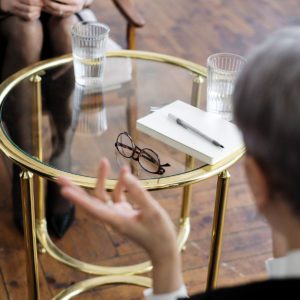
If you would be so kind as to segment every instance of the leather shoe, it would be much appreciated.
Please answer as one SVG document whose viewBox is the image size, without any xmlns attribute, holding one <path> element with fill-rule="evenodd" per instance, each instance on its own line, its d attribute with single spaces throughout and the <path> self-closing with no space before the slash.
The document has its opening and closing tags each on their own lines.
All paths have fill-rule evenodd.
<svg viewBox="0 0 300 300">
<path fill-rule="evenodd" d="M 73 222 L 75 217 L 75 206 L 68 201 L 61 195 L 60 191 L 60 187 L 55 183 L 51 181 L 48 181 L 47 190 L 47 197 L 46 201 L 47 205 L 47 222 L 49 230 L 59 238 L 63 237 L 66 232 Z"/>
<path fill-rule="evenodd" d="M 50 215 L 47 219 L 47 223 L 49 228 L 57 237 L 62 238 L 66 232 L 73 222 L 75 217 L 75 206 L 71 206 L 69 210 L 66 212 L 62 213 L 58 213 Z"/>
</svg>

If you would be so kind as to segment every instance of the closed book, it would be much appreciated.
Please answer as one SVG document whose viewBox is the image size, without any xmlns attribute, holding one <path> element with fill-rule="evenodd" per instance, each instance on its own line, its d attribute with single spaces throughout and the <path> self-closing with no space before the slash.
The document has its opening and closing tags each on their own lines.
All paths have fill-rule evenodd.
<svg viewBox="0 0 300 300">
<path fill-rule="evenodd" d="M 223 119 L 218 115 L 204 111 L 180 100 L 177 100 L 169 104 L 144 117 L 137 120 L 137 129 L 150 136 L 200 160 L 208 164 L 215 164 L 219 162 L 244 147 L 242 136 L 236 125 Z M 198 133 L 177 123 L 173 116 L 183 121 L 191 127 L 197 129 Z M 215 145 L 212 141 L 215 141 L 223 146 L 223 148 Z"/>
</svg>

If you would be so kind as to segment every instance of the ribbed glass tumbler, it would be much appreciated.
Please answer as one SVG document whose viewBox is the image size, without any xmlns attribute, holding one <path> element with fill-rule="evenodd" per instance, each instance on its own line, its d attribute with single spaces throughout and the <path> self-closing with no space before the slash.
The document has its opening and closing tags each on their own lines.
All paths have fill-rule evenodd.
<svg viewBox="0 0 300 300">
<path fill-rule="evenodd" d="M 235 81 L 239 73 L 246 62 L 246 59 L 238 55 L 229 53 L 217 53 L 208 57 L 207 64 L 208 69 L 207 84 L 207 111 L 218 114 L 223 118 L 227 120 L 232 120 L 232 97 L 234 86 Z"/>
<path fill-rule="evenodd" d="M 104 24 L 96 22 L 78 22 L 73 26 L 71 31 L 72 37 L 72 47 L 74 66 L 75 79 L 77 83 L 84 86 L 97 85 L 101 85 L 103 80 L 103 73 L 105 62 L 106 48 L 109 32 L 109 27 Z"/>
</svg>

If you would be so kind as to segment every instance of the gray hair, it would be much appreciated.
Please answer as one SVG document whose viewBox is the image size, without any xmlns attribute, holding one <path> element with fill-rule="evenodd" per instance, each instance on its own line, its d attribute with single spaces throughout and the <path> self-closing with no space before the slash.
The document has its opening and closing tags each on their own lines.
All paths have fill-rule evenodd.
<svg viewBox="0 0 300 300">
<path fill-rule="evenodd" d="M 279 194 L 293 209 L 296 214 L 300 215 L 300 27 L 289 27 L 275 33 L 263 43 L 254 49 L 249 56 L 247 63 L 237 80 L 233 99 L 235 119 L 243 134 L 247 151 L 259 164 L 266 174 L 270 191 L 276 200 Z"/>
</svg>

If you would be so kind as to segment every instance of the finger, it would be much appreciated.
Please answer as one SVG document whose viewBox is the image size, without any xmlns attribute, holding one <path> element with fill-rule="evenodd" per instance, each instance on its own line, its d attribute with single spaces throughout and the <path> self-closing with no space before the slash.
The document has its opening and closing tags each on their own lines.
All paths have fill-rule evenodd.
<svg viewBox="0 0 300 300">
<path fill-rule="evenodd" d="M 67 12 L 67 6 L 63 5 L 55 5 L 55 2 L 54 5 L 52 1 L 46 1 L 43 10 L 48 13 L 55 16 L 59 16 Z"/>
<path fill-rule="evenodd" d="M 52 2 L 59 3 L 57 4 L 71 5 L 76 4 L 76 0 L 75 1 L 69 0 L 49 0 Z"/>
<path fill-rule="evenodd" d="M 50 1 L 46 1 L 45 10 L 46 10 L 52 14 L 57 16 L 61 16 L 62 14 L 66 14 L 75 13 L 75 9 L 76 10 L 74 6 L 67 4 L 63 4 L 58 2 Z"/>
<path fill-rule="evenodd" d="M 119 176 L 118 181 L 112 194 L 113 201 L 116 202 L 121 202 L 126 200 L 126 198 L 124 194 L 125 186 L 124 179 L 127 172 L 128 174 L 129 170 L 126 166 L 122 168 Z"/>
<path fill-rule="evenodd" d="M 55 10 L 51 8 L 47 7 L 45 7 L 44 6 L 43 11 L 53 16 L 60 17 L 61 17 L 66 14 L 68 14 L 65 11 L 61 10 Z"/>
<path fill-rule="evenodd" d="M 58 10 L 62 8 L 63 7 L 67 6 L 67 4 L 61 1 L 47 0 L 45 0 L 44 3 L 44 5 L 55 10 Z"/>
<path fill-rule="evenodd" d="M 85 0 L 59 0 L 61 1 L 56 0 L 52 0 L 52 2 L 57 2 L 55 3 L 71 6 L 81 6 L 82 8 L 83 4 L 84 6 Z"/>
<path fill-rule="evenodd" d="M 21 3 L 27 6 L 32 7 L 40 7 L 40 9 L 43 5 L 43 4 L 41 0 L 22 0 L 18 2 Z"/>
<path fill-rule="evenodd" d="M 14 14 L 19 17 L 27 21 L 31 21 L 36 20 L 40 17 L 40 12 L 25 12 L 18 10 L 12 12 L 14 13 Z"/>
<path fill-rule="evenodd" d="M 150 195 L 141 184 L 136 177 L 131 174 L 131 173 L 127 172 L 124 176 L 124 183 L 128 193 L 128 195 L 132 201 L 136 203 L 141 207 L 148 207 L 154 205 L 155 202 Z"/>
<path fill-rule="evenodd" d="M 100 201 L 95 201 L 95 198 L 87 193 L 81 189 L 80 194 L 71 181 L 65 178 L 59 178 L 59 182 L 62 186 L 62 195 L 71 202 L 81 206 L 83 209 L 112 227 L 121 233 L 125 234 L 129 236 L 136 233 L 139 229 L 136 223 L 140 213 L 139 211 L 129 210 L 125 206 L 130 204 L 126 203 L 122 204 L 116 204 L 112 206 L 106 204 Z"/>
<path fill-rule="evenodd" d="M 80 195 L 85 195 L 86 193 L 82 188 L 76 185 L 69 179 L 65 177 L 59 177 L 57 181 L 57 182 L 61 187 L 62 188 L 66 187 L 70 187 L 74 190 Z"/>
<path fill-rule="evenodd" d="M 26 19 L 24 20 L 33 21 L 39 19 L 40 15 L 40 13 L 31 13 L 27 14 L 24 18 Z"/>
<path fill-rule="evenodd" d="M 36 13 L 31 13 L 29 17 L 31 21 L 39 19 L 39 18 L 41 14 L 40 12 L 34 12 Z"/>
<path fill-rule="evenodd" d="M 74 183 L 68 178 L 63 176 L 59 177 L 58 176 L 57 182 L 61 187 L 68 186 L 72 186 L 76 187 Z M 79 190 L 79 187 L 78 188 Z"/>
<path fill-rule="evenodd" d="M 39 6 L 31 6 L 26 4 L 20 3 L 16 3 L 16 5 L 14 7 L 15 10 L 25 13 L 41 12 L 39 11 L 41 11 L 41 7 Z"/>
<path fill-rule="evenodd" d="M 113 209 L 109 206 L 108 206 L 103 203 L 98 201 L 94 201 L 93 197 L 88 194 L 82 190 L 83 193 L 80 196 L 73 186 L 66 186 L 62 188 L 62 193 L 64 197 L 75 204 L 79 205 L 85 210 L 99 219 L 117 229 L 120 228 L 120 224 L 122 220 L 122 215 L 115 213 Z"/>
<path fill-rule="evenodd" d="M 63 196 L 71 202 L 75 204 L 79 205 L 86 211 L 98 219 L 102 221 L 106 224 L 109 225 L 117 231 L 124 234 L 128 234 L 132 232 L 132 228 L 136 221 L 137 217 L 139 213 L 138 211 L 133 211 L 129 213 L 125 213 L 121 211 L 116 210 L 114 206 L 112 207 L 98 201 L 94 201 L 93 197 L 86 194 L 85 196 L 79 196 L 77 192 L 68 187 L 63 189 Z"/>
<path fill-rule="evenodd" d="M 107 159 L 102 159 L 100 163 L 98 171 L 97 182 L 96 187 L 94 191 L 94 195 L 101 200 L 105 202 L 108 202 L 110 198 L 105 188 L 105 184 L 109 171 L 110 167 L 109 163 Z"/>
</svg>

